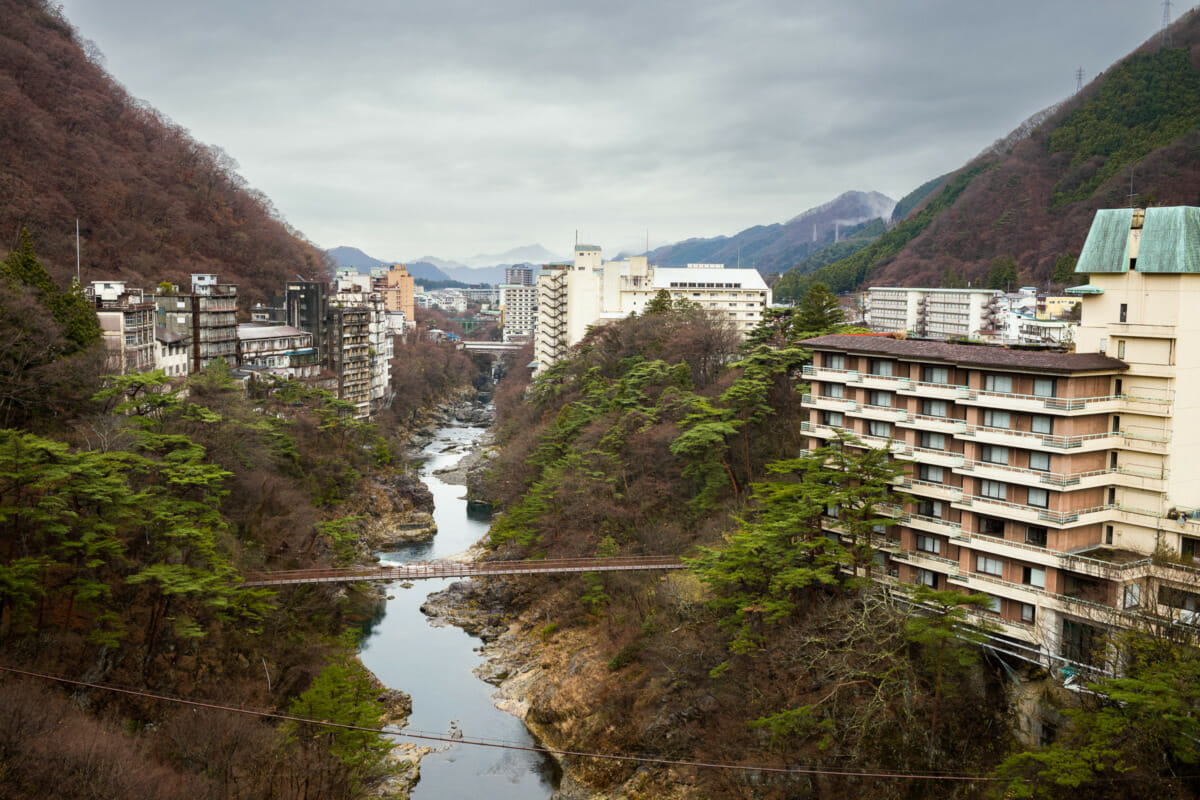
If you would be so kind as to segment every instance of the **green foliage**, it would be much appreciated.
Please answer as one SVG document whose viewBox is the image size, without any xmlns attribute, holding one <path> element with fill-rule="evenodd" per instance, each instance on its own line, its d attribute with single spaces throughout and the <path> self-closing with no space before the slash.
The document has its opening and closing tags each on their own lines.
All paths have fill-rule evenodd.
<svg viewBox="0 0 1200 800">
<path fill-rule="evenodd" d="M 316 527 L 319 534 L 329 541 L 335 557 L 335 563 L 341 566 L 349 566 L 353 561 L 357 550 L 358 534 L 353 525 L 364 518 L 361 516 L 349 516 L 317 523 Z"/>
<path fill-rule="evenodd" d="M 834 586 L 853 589 L 862 582 L 854 573 L 871 562 L 870 533 L 874 526 L 887 523 L 877 507 L 890 499 L 890 481 L 902 468 L 889 460 L 886 451 L 862 447 L 855 439 L 843 438 L 799 458 L 772 463 L 767 467 L 774 479 L 752 485 L 755 508 L 753 516 L 740 520 L 736 532 L 726 536 L 725 547 L 701 549 L 701 554 L 688 564 L 717 597 L 710 604 L 722 617 L 724 625 L 736 633 L 729 647 L 734 653 L 751 653 L 763 646 L 769 625 L 796 617 L 815 602 L 817 589 Z M 825 534 L 822 521 L 831 511 L 836 515 L 842 535 Z"/>
<path fill-rule="evenodd" d="M 1060 254 L 1055 261 L 1051 277 L 1052 282 L 1067 285 L 1075 285 L 1087 282 L 1087 276 L 1074 274 L 1078 258 L 1070 254 Z"/>
<path fill-rule="evenodd" d="M 1019 281 L 1017 263 L 1011 255 L 1003 255 L 993 259 L 990 265 L 987 283 L 987 288 L 1004 291 L 1010 291 L 1015 288 Z"/>
<path fill-rule="evenodd" d="M 381 732 L 382 709 L 376 698 L 378 693 L 372 686 L 366 669 L 354 659 L 349 657 L 325 667 L 306 691 L 293 701 L 289 708 L 290 715 L 320 722 L 331 722 L 350 727 L 336 728 L 304 722 L 288 722 L 286 728 L 289 741 L 301 744 L 305 749 L 318 747 L 333 754 L 343 766 L 345 779 L 353 795 L 378 782 L 388 773 L 386 758 L 391 746 Z"/>
<path fill-rule="evenodd" d="M 1096 94 L 1073 112 L 1051 133 L 1047 145 L 1050 153 L 1071 152 L 1071 171 L 1055 188 L 1051 201 L 1051 209 L 1093 196 L 1096 189 L 1131 163 L 1200 126 L 1200 75 L 1192 66 L 1187 49 L 1162 49 L 1132 56 L 1110 72 Z"/>
<path fill-rule="evenodd" d="M 892 221 L 898 222 L 902 221 L 923 201 L 941 186 L 951 174 L 948 173 L 926 182 L 902 198 L 893 210 Z"/>
<path fill-rule="evenodd" d="M 840 241 L 830 244 L 807 257 L 793 267 L 793 271 L 801 275 L 809 274 L 820 268 L 849 257 L 866 247 L 885 233 L 887 229 L 884 220 L 876 219 L 869 222 L 865 227 Z"/>
<path fill-rule="evenodd" d="M 799 317 L 796 322 L 800 330 L 816 332 L 828 331 L 845 321 L 844 312 L 837 298 L 824 283 L 816 282 L 811 285 L 799 302 Z"/>
<path fill-rule="evenodd" d="M 588 572 L 581 576 L 585 589 L 581 595 L 580 600 L 589 613 L 596 614 L 612 600 L 605 591 L 602 578 L 598 573 Z"/>
<path fill-rule="evenodd" d="M 1063 710 L 1068 722 L 1053 744 L 1009 757 L 994 772 L 1003 782 L 994 794 L 1007 797 L 1046 798 L 1069 796 L 1116 798 L 1128 796 L 1128 787 L 1136 786 L 1140 795 L 1170 797 L 1193 795 L 1195 787 L 1193 776 L 1200 758 L 1200 654 L 1191 645 L 1148 633 L 1131 632 L 1120 642 L 1126 664 L 1124 676 L 1099 679 L 1087 687 L 1096 694 L 1080 708 Z"/>
<path fill-rule="evenodd" d="M 900 223 L 862 250 L 850 257 L 821 268 L 808 275 L 800 275 L 790 269 L 773 288 L 776 300 L 795 300 L 803 295 L 813 283 L 821 282 L 837 293 L 852 291 L 865 282 L 873 270 L 895 255 L 927 228 L 934 218 L 953 204 L 974 178 L 991 168 L 995 161 L 981 159 L 973 166 L 958 173 L 943 185 L 938 195 L 918 212 Z"/>
<path fill-rule="evenodd" d="M 664 288 L 659 290 L 647 305 L 645 313 L 649 315 L 654 314 L 662 314 L 667 313 L 672 310 L 672 299 L 669 290 Z"/>
<path fill-rule="evenodd" d="M 101 335 L 99 323 L 95 313 L 90 307 L 79 285 L 74 284 L 66 290 L 59 289 L 35 256 L 31 237 L 26 229 L 22 228 L 18 246 L 0 264 L 0 273 L 12 285 L 22 287 L 35 293 L 39 301 L 49 312 L 56 325 L 61 329 L 70 346 L 64 355 L 69 355 L 99 342 Z"/>
</svg>

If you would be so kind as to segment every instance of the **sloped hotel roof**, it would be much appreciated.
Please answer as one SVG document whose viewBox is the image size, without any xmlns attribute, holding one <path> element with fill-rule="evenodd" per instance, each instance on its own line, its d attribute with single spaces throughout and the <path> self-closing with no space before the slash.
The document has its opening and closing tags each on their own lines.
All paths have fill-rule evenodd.
<svg viewBox="0 0 1200 800">
<path fill-rule="evenodd" d="M 987 345 L 966 345 L 911 339 L 896 339 L 885 336 L 834 334 L 801 341 L 800 346 L 816 350 L 829 349 L 871 356 L 877 355 L 930 362 L 941 362 L 969 367 L 1065 374 L 1097 371 L 1106 372 L 1126 370 L 1129 366 L 1121 360 L 1097 353 L 1067 353 L 1012 349 Z"/>
<path fill-rule="evenodd" d="M 1138 272 L 1159 273 L 1200 273 L 1200 207 L 1153 207 L 1145 209 L 1135 268 Z M 1104 273 L 1127 273 L 1130 268 L 1130 231 L 1134 223 L 1135 208 L 1098 210 L 1074 271 L 1081 274 Z M 1085 287 L 1073 287 L 1068 293 L 1083 295 Z"/>
</svg>

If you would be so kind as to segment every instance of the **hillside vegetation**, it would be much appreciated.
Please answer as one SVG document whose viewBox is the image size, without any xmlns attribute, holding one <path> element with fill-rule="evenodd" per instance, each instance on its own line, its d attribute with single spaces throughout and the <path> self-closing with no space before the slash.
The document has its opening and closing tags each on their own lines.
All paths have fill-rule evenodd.
<svg viewBox="0 0 1200 800">
<path fill-rule="evenodd" d="M 813 280 L 843 291 L 874 285 L 938 286 L 949 278 L 954 284 L 984 286 L 990 265 L 997 257 L 1016 260 L 1020 284 L 1045 285 L 1062 282 L 1064 275 L 1053 274 L 1056 261 L 1078 256 L 1096 210 L 1130 205 L 1190 205 L 1200 203 L 1200 16 L 1192 9 L 1172 26 L 1173 48 L 1160 48 L 1158 35 L 1062 104 L 1025 138 L 1016 137 L 1007 151 L 989 151 L 945 179 L 928 183 L 940 186 L 921 202 L 902 201 L 901 208 L 911 208 L 906 218 L 871 247 L 806 277 L 785 273 L 775 291 L 778 299 L 798 298 Z"/>
<path fill-rule="evenodd" d="M 198 143 L 185 130 L 132 96 L 100 66 L 100 54 L 70 26 L 56 7 L 44 0 L 0 0 L 0 252 L 13 248 L 20 228 L 27 228 L 49 273 L 64 286 L 76 268 L 75 220 L 79 220 L 83 281 L 119 278 L 148 289 L 165 280 L 185 285 L 191 272 L 214 272 L 225 282 L 239 284 L 248 304 L 267 299 L 298 273 L 315 277 L 329 272 L 326 256 L 291 229 L 264 195 L 247 186 L 237 172 L 236 162 L 219 148 Z"/>
</svg>

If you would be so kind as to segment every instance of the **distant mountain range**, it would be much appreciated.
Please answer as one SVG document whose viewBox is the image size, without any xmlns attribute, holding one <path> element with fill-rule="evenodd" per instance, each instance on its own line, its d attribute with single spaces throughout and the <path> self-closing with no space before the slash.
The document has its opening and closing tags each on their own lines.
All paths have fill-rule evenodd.
<svg viewBox="0 0 1200 800">
<path fill-rule="evenodd" d="M 684 266 L 689 263 L 721 263 L 729 267 L 753 267 L 765 275 L 788 270 L 814 253 L 838 241 L 849 232 L 874 219 L 889 220 L 897 201 L 877 192 L 848 191 L 829 202 L 801 213 L 786 222 L 752 227 L 731 236 L 688 240 L 658 248 L 650 252 L 650 263 L 662 266 Z"/>
<path fill-rule="evenodd" d="M 341 246 L 325 251 L 338 267 L 367 272 L 376 267 L 394 264 L 405 264 L 408 270 L 417 280 L 438 281 L 452 280 L 470 284 L 498 284 L 503 282 L 506 269 L 515 266 L 528 266 L 539 267 L 543 264 L 566 260 L 551 253 L 539 244 L 535 244 L 513 249 L 501 254 L 493 255 L 480 254 L 466 259 L 467 263 L 440 259 L 431 255 L 409 261 L 399 260 L 387 261 L 379 260 L 354 247 Z"/>
</svg>

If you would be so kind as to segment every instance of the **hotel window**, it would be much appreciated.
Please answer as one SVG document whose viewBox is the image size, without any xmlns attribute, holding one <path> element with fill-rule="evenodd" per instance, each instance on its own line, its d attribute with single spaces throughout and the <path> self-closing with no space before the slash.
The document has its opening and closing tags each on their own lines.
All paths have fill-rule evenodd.
<svg viewBox="0 0 1200 800">
<path fill-rule="evenodd" d="M 1056 381 L 1053 379 L 1035 378 L 1033 386 L 1033 395 L 1039 397 L 1056 397 Z"/>
<path fill-rule="evenodd" d="M 1140 606 L 1141 600 L 1141 584 L 1130 584 L 1125 586 L 1123 592 L 1123 605 L 1125 609 L 1136 608 Z"/>
<path fill-rule="evenodd" d="M 937 555 L 940 554 L 940 542 L 936 537 L 920 534 L 916 536 L 916 545 L 918 550 L 930 553 Z"/>
<path fill-rule="evenodd" d="M 921 516 L 929 517 L 938 519 L 942 519 L 943 509 L 943 505 L 941 501 L 924 500 L 917 503 L 917 514 Z"/>
<path fill-rule="evenodd" d="M 824 411 L 822 413 L 821 420 L 823 425 L 834 427 L 843 427 L 844 419 L 842 412 Z"/>
<path fill-rule="evenodd" d="M 989 409 L 984 411 L 984 426 L 996 428 L 1007 429 L 1011 428 L 1011 418 L 1009 412 L 992 410 Z"/>
<path fill-rule="evenodd" d="M 890 408 L 892 404 L 892 393 L 885 391 L 870 391 L 868 399 L 869 405 Z"/>
<path fill-rule="evenodd" d="M 947 402 L 943 400 L 934 400 L 926 399 L 922 400 L 921 411 L 925 416 L 943 417 L 947 416 L 948 406 Z"/>
<path fill-rule="evenodd" d="M 1028 491 L 1028 505 L 1047 509 L 1049 501 L 1049 495 L 1047 490 L 1039 488 L 1030 488 Z"/>
<path fill-rule="evenodd" d="M 943 471 L 942 467 L 933 465 L 920 465 L 918 474 L 920 480 L 935 483 L 943 483 Z"/>
<path fill-rule="evenodd" d="M 868 432 L 870 436 L 882 438 L 889 438 L 891 434 L 891 423 L 874 420 L 868 421 Z"/>
<path fill-rule="evenodd" d="M 922 370 L 922 380 L 927 383 L 944 385 L 949 383 L 949 379 L 948 368 L 942 367 L 925 366 Z"/>
<path fill-rule="evenodd" d="M 976 569 L 978 572 L 995 576 L 1002 576 L 1003 570 L 1003 563 L 1000 559 L 980 554 L 976 560 Z"/>
<path fill-rule="evenodd" d="M 1046 574 L 1045 569 L 1034 567 L 1026 566 L 1022 568 L 1022 583 L 1028 585 L 1044 589 L 1045 585 Z"/>
<path fill-rule="evenodd" d="M 985 379 L 985 390 L 989 392 L 1011 394 L 1013 389 L 1013 380 L 1011 376 L 999 375 L 988 375 Z"/>
<path fill-rule="evenodd" d="M 938 587 L 938 573 L 923 569 L 918 569 L 916 583 L 927 586 L 936 590 Z"/>
<path fill-rule="evenodd" d="M 1007 484 L 998 481 L 984 480 L 981 483 L 981 495 L 987 498 L 1005 500 L 1007 495 Z"/>
<path fill-rule="evenodd" d="M 1031 431 L 1035 433 L 1044 434 L 1053 434 L 1053 418 L 1045 415 L 1033 415 L 1031 418 Z"/>
<path fill-rule="evenodd" d="M 920 436 L 920 446 L 927 449 L 940 451 L 945 449 L 945 434 L 928 432 L 922 432 Z"/>
<path fill-rule="evenodd" d="M 1001 614 L 1002 602 L 1001 597 L 995 596 L 989 596 L 987 598 L 985 608 L 996 614 Z"/>
<path fill-rule="evenodd" d="M 1001 519 L 983 516 L 978 517 L 978 524 L 979 534 L 1004 538 L 1005 521 Z"/>
<path fill-rule="evenodd" d="M 1127 304 L 1121 303 L 1119 309 L 1119 322 L 1123 323 L 1127 323 Z"/>
<path fill-rule="evenodd" d="M 870 374 L 883 377 L 891 377 L 893 374 L 893 362 L 886 360 L 871 359 L 870 364 Z"/>
<path fill-rule="evenodd" d="M 841 354 L 826 354 L 824 359 L 825 367 L 832 370 L 845 370 L 845 357 Z"/>
<path fill-rule="evenodd" d="M 1007 447 L 986 445 L 981 448 L 981 460 L 989 463 L 1009 465 L 1009 452 Z"/>
<path fill-rule="evenodd" d="M 1117 345 L 1117 359 L 1125 359 L 1125 347 L 1126 343 L 1125 340 L 1118 340 Z"/>
<path fill-rule="evenodd" d="M 1035 620 L 1035 615 L 1036 613 L 1035 606 L 1026 603 L 1022 603 L 1020 617 L 1021 621 L 1025 623 L 1032 624 Z"/>
<path fill-rule="evenodd" d="M 1044 471 L 1050 471 L 1051 467 L 1051 457 L 1049 453 L 1031 451 L 1029 455 L 1029 467 L 1031 470 Z"/>
<path fill-rule="evenodd" d="M 1046 547 L 1048 538 L 1048 533 L 1047 528 L 1036 526 L 1027 526 L 1025 540 L 1026 544 L 1042 547 Z"/>
<path fill-rule="evenodd" d="M 825 397 L 840 399 L 844 397 L 844 385 L 837 383 L 825 383 L 823 387 Z"/>
</svg>

